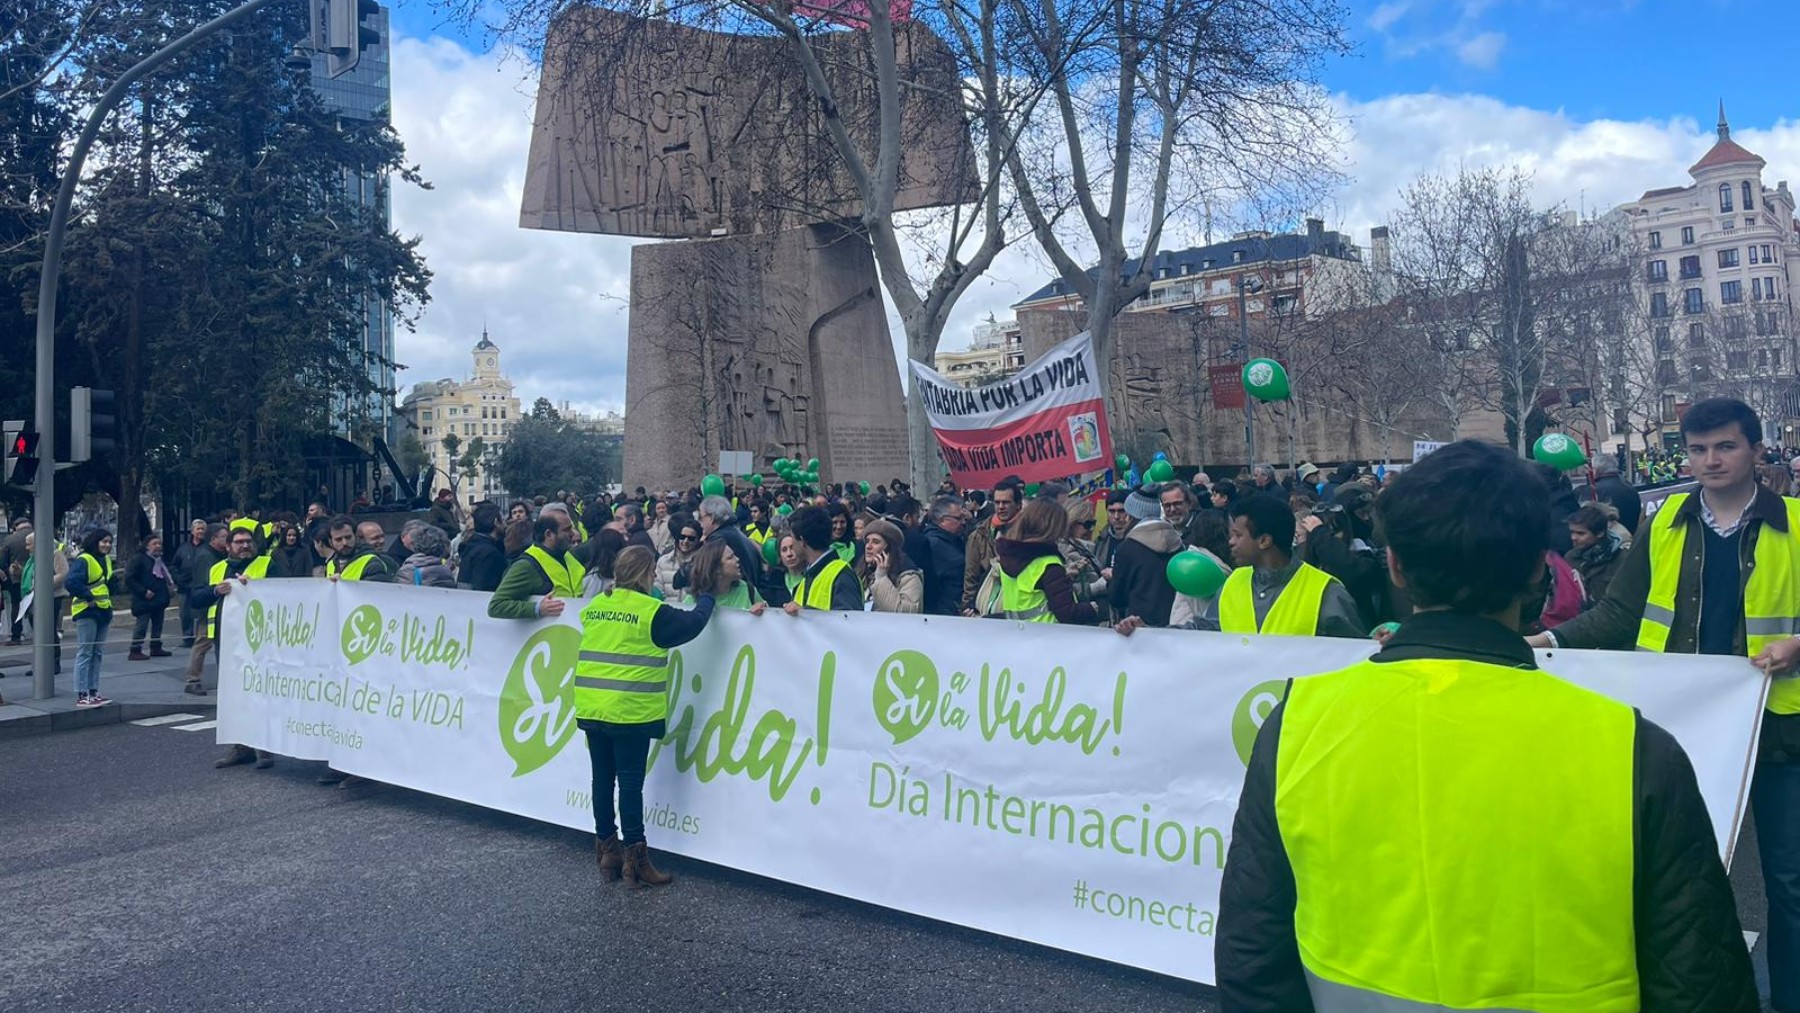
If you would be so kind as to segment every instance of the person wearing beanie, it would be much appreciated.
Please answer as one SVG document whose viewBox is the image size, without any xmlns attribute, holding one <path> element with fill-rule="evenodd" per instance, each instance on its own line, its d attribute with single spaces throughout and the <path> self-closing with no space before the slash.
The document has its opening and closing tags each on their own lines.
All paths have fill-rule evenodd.
<svg viewBox="0 0 1800 1013">
<path fill-rule="evenodd" d="M 1124 618 L 1135 617 L 1148 627 L 1167 627 L 1176 592 L 1168 582 L 1166 572 L 1168 561 L 1184 547 L 1180 533 L 1161 516 L 1162 510 L 1155 486 L 1145 486 L 1132 492 L 1123 503 L 1127 514 L 1136 521 L 1115 551 L 1108 587 L 1108 598 L 1115 616 Z"/>
<path fill-rule="evenodd" d="M 889 520 L 878 518 L 863 523 L 864 550 L 860 576 L 867 598 L 876 612 L 919 613 L 923 611 L 924 583 L 921 571 L 910 559 L 904 550 L 906 539 L 901 528 Z"/>
</svg>

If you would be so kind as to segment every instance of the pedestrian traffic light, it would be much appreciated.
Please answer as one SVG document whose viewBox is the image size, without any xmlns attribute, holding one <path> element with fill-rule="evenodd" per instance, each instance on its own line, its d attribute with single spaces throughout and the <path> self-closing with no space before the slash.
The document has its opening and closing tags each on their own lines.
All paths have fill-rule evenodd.
<svg viewBox="0 0 1800 1013">
<path fill-rule="evenodd" d="M 75 387 L 71 389 L 71 428 L 70 463 L 80 463 L 90 460 L 97 454 L 103 456 L 110 455 L 117 445 L 118 429 L 115 394 L 112 390 Z"/>
<path fill-rule="evenodd" d="M 325 15 L 325 50 L 327 57 L 326 73 L 329 78 L 337 78 L 357 67 L 363 50 L 380 45 L 381 35 L 377 29 L 365 25 L 365 20 L 381 14 L 381 7 L 377 0 L 328 0 Z"/>
<path fill-rule="evenodd" d="M 37 432 L 14 428 L 9 424 L 7 430 L 6 465 L 6 481 L 12 484 L 28 487 L 33 486 L 38 468 L 37 450 L 39 438 Z"/>
</svg>

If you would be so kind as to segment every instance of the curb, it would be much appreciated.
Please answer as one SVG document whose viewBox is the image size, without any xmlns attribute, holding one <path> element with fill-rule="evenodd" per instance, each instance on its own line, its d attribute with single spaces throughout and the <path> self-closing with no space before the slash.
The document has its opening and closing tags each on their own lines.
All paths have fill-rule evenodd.
<svg viewBox="0 0 1800 1013">
<path fill-rule="evenodd" d="M 210 694 L 208 698 L 195 698 L 195 703 L 119 703 L 90 709 L 48 711 L 0 720 L 0 740 L 85 728 L 111 725 L 170 714 L 194 712 L 206 718 L 216 717 L 217 702 Z"/>
</svg>

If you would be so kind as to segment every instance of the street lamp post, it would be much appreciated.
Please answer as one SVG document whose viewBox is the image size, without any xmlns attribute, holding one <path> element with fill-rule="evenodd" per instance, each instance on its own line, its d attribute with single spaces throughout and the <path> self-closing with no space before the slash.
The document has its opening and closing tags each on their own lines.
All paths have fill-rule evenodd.
<svg viewBox="0 0 1800 1013">
<path fill-rule="evenodd" d="M 50 465 L 38 476 L 33 511 L 37 526 L 49 525 L 37 537 L 33 557 L 36 574 L 52 575 L 55 546 L 54 333 L 61 262 L 73 192 L 102 122 L 136 82 L 208 36 L 278 1 L 250 0 L 187 33 L 130 68 L 102 96 L 94 106 L 71 152 L 54 204 L 46 237 L 37 305 L 35 362 L 35 422 L 39 437 L 39 456 Z M 56 665 L 56 603 L 54 594 L 37 594 L 33 601 L 33 698 L 44 699 L 54 696 L 54 672 Z"/>
<path fill-rule="evenodd" d="M 1237 282 L 1237 305 L 1240 334 L 1240 345 L 1245 363 L 1251 358 L 1249 348 L 1249 334 L 1246 297 L 1247 292 L 1261 291 L 1262 281 L 1253 275 L 1239 275 Z M 1255 435 L 1255 397 L 1246 389 L 1245 396 L 1245 435 L 1249 466 L 1253 473 L 1257 463 L 1257 453 Z"/>
</svg>

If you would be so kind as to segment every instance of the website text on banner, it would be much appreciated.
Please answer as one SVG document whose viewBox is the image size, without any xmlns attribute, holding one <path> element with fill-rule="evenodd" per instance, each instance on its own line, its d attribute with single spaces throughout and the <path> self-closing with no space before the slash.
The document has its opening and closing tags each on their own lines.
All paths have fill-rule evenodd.
<svg viewBox="0 0 1800 1013">
<path fill-rule="evenodd" d="M 1109 468 L 1113 457 L 1100 374 L 1089 335 L 1084 332 L 1057 346 L 1010 378 L 973 388 L 962 388 L 921 362 L 911 361 L 915 379 L 952 479 L 962 488 L 991 487 L 1000 479 L 1013 474 L 1028 482 L 1050 481 Z"/>
<path fill-rule="evenodd" d="M 652 750 L 645 808 L 651 846 L 920 915 L 1198 981 L 1213 981 L 1213 935 L 1222 867 L 1250 744 L 1288 678 L 1352 664 L 1371 649 L 1361 642 L 1144 630 L 1128 640 L 1094 629 L 883 613 L 750 614 L 723 610 L 702 637 L 671 656 L 669 736 Z M 258 581 L 225 599 L 218 738 L 330 763 L 346 772 L 591 832 L 590 768 L 570 703 L 580 635 L 572 619 L 522 622 L 487 619 L 485 594 L 373 584 Z M 1557 651 L 1550 667 L 1566 677 L 1637 705 L 1688 748 L 1722 843 L 1734 840 L 1766 680 L 1743 659 Z"/>
</svg>

